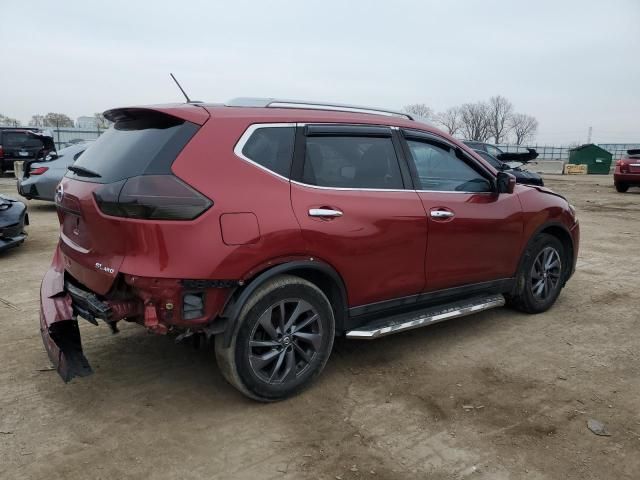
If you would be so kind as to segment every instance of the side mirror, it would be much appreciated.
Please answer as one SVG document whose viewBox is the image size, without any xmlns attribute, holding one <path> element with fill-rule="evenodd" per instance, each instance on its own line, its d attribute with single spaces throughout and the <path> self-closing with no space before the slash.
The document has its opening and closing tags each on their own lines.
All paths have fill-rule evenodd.
<svg viewBox="0 0 640 480">
<path fill-rule="evenodd" d="M 513 193 L 515 188 L 516 182 L 516 177 L 509 173 L 503 171 L 499 171 L 497 177 L 497 189 L 498 193 L 509 193 L 509 194 Z"/>
</svg>

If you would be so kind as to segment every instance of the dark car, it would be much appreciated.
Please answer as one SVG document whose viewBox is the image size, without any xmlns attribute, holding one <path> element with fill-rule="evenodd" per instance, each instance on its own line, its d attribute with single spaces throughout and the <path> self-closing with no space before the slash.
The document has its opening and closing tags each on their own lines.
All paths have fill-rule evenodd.
<svg viewBox="0 0 640 480">
<path fill-rule="evenodd" d="M 26 237 L 25 226 L 29 224 L 27 210 L 25 204 L 19 201 L 0 194 L 0 253 L 10 248 L 15 247 L 23 243 Z"/>
<path fill-rule="evenodd" d="M 361 107 L 266 99 L 243 99 L 223 105 L 206 103 L 120 108 L 104 112 L 113 125 L 72 165 L 56 191 L 56 204 L 61 225 L 59 243 L 41 286 L 41 334 L 50 357 L 64 380 L 93 372 L 82 351 L 77 316 L 96 324 L 103 320 L 116 332 L 118 321 L 136 322 L 152 333 L 214 338 L 218 364 L 225 378 L 245 395 L 261 401 L 275 401 L 299 392 L 319 375 L 330 356 L 335 336 L 369 340 L 507 304 L 524 312 L 537 313 L 551 308 L 575 268 L 580 229 L 573 209 L 563 197 L 546 188 L 517 185 L 513 175 L 499 171 L 459 141 L 404 114 Z"/>
<path fill-rule="evenodd" d="M 499 160 L 494 156 L 482 150 L 474 150 L 495 168 L 498 170 L 507 172 L 515 176 L 517 183 L 530 185 L 545 186 L 542 177 L 537 173 L 524 170 L 519 167 L 513 167 L 506 163 Z"/>
<path fill-rule="evenodd" d="M 640 149 L 627 150 L 627 155 L 624 157 L 616 161 L 614 173 L 614 184 L 617 191 L 623 193 L 628 191 L 629 187 L 636 186 L 640 187 Z"/>
<path fill-rule="evenodd" d="M 49 201 L 54 201 L 55 191 L 57 186 L 69 168 L 92 143 L 85 141 L 50 153 L 43 159 L 39 161 L 25 162 L 18 168 L 21 163 L 16 163 L 15 174 L 17 178 L 17 185 L 18 193 L 29 200 L 34 199 Z"/>
<path fill-rule="evenodd" d="M 27 162 L 45 158 L 51 151 L 55 151 L 55 145 L 52 137 L 48 134 L 38 129 L 3 127 L 0 128 L 0 176 L 6 172 L 14 169 L 14 162 L 19 160 Z"/>
<path fill-rule="evenodd" d="M 495 145 L 477 141 L 464 140 L 463 143 L 477 151 L 483 151 L 504 162 L 513 162 L 526 163 L 537 158 L 538 154 L 535 149 L 524 147 L 518 147 L 518 152 L 505 152 Z"/>
</svg>

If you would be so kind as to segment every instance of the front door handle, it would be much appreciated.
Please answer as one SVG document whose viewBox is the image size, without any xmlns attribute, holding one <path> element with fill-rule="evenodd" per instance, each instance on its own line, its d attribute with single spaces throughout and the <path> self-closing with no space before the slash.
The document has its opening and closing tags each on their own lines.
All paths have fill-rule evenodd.
<svg viewBox="0 0 640 480">
<path fill-rule="evenodd" d="M 336 217 L 340 217 L 344 214 L 342 211 L 326 208 L 313 208 L 308 210 L 308 215 L 312 217 L 329 217 L 333 218 Z"/>
<path fill-rule="evenodd" d="M 436 219 L 445 219 L 452 218 L 456 215 L 452 212 L 447 210 L 431 210 L 430 213 L 431 218 Z"/>
</svg>

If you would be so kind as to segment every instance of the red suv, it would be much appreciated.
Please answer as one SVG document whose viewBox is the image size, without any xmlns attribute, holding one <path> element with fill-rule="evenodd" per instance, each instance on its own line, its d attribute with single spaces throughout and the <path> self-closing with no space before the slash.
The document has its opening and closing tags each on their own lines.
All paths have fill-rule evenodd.
<svg viewBox="0 0 640 480">
<path fill-rule="evenodd" d="M 73 165 L 57 189 L 56 202 L 61 227 L 59 245 L 41 286 L 41 330 L 46 349 L 64 380 L 92 373 L 82 350 L 77 318 L 106 322 L 116 333 L 119 320 L 137 322 L 153 333 L 214 336 L 217 362 L 228 381 L 249 397 L 263 401 L 279 400 L 304 388 L 324 369 L 336 335 L 365 340 L 508 304 L 524 312 L 535 313 L 549 309 L 574 270 L 580 233 L 574 210 L 563 197 L 543 187 L 518 185 L 510 174 L 496 170 L 461 142 L 404 114 L 356 107 L 241 98 L 226 105 L 188 104 L 113 109 L 104 114 L 114 124 Z"/>
<path fill-rule="evenodd" d="M 626 192 L 630 186 L 640 186 L 640 149 L 627 150 L 627 156 L 616 161 L 614 173 L 614 184 L 617 191 L 622 193 Z"/>
</svg>

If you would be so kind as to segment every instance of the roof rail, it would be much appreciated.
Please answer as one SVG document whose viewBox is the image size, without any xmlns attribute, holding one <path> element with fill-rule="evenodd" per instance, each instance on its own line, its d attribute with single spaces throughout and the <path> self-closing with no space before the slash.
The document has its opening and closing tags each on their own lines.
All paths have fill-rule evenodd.
<svg viewBox="0 0 640 480">
<path fill-rule="evenodd" d="M 224 105 L 239 107 L 254 107 L 277 108 L 294 108 L 336 111 L 372 114 L 390 116 L 396 116 L 413 120 L 413 117 L 407 113 L 378 108 L 332 103 L 268 98 L 239 97 L 229 101 Z"/>
</svg>

